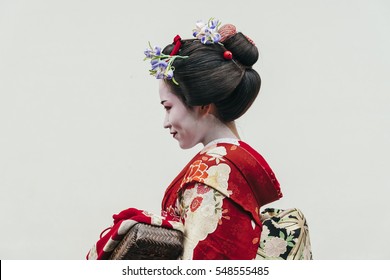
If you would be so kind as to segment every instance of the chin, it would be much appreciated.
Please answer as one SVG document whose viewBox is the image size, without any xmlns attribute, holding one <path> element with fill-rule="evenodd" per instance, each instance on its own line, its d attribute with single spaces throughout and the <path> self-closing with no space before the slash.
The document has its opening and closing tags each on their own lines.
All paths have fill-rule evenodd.
<svg viewBox="0 0 390 280">
<path fill-rule="evenodd" d="M 196 144 L 183 143 L 179 142 L 179 144 L 180 148 L 184 150 L 193 148 Z"/>
<path fill-rule="evenodd" d="M 193 147 L 179 144 L 180 148 L 184 150 L 192 148 Z"/>
</svg>

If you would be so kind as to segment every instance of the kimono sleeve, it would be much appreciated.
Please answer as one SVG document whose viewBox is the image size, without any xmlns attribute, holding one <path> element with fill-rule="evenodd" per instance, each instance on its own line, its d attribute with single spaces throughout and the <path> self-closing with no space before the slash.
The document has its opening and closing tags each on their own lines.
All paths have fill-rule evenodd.
<svg viewBox="0 0 390 280">
<path fill-rule="evenodd" d="M 184 222 L 184 231 L 185 237 L 183 259 L 255 259 L 261 232 L 261 227 L 253 221 L 250 214 L 224 194 L 213 188 L 205 184 L 199 183 L 190 183 L 185 187 L 179 200 L 182 210 Z"/>
</svg>

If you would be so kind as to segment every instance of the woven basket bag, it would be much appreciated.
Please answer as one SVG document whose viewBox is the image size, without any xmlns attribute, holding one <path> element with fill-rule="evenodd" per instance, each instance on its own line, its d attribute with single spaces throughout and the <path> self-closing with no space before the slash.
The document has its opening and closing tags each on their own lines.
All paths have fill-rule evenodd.
<svg viewBox="0 0 390 280">
<path fill-rule="evenodd" d="M 184 238 L 183 233 L 177 230 L 160 227 L 142 223 L 138 223 L 133 226 L 114 250 L 109 259 L 114 260 L 174 260 L 179 258 L 183 250 L 183 240 Z"/>
</svg>

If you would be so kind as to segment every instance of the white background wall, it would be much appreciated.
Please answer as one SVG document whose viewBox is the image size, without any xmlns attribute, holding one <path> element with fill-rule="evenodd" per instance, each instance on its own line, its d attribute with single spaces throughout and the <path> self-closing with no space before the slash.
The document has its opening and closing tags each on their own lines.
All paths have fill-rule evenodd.
<svg viewBox="0 0 390 280">
<path fill-rule="evenodd" d="M 390 91 L 389 67 L 390 63 L 390 2 L 383 0 L 320 1 L 316 0 L 244 1 L 155 1 L 102 1 L 0 0 L 0 259 L 83 259 L 103 229 L 111 224 L 111 215 L 129 207 L 136 207 L 158 213 L 165 188 L 186 163 L 201 147 L 183 151 L 162 127 L 164 113 L 159 101 L 156 80 L 148 75 L 148 63 L 143 62 L 143 51 L 149 42 L 162 46 L 170 43 L 176 34 L 189 39 L 196 20 L 217 17 L 224 23 L 233 23 L 256 42 L 262 57 L 256 67 L 261 74 L 263 83 L 259 99 L 238 124 L 242 138 L 262 153 L 276 173 L 283 189 L 284 197 L 275 207 L 300 207 L 309 221 L 314 257 L 318 259 L 390 259 L 388 240 L 390 233 L 388 199 L 389 195 Z"/>
</svg>

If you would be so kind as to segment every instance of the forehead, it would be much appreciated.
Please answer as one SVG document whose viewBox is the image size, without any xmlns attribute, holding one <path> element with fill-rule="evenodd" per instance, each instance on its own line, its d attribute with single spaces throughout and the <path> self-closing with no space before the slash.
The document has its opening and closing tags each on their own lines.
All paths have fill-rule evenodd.
<svg viewBox="0 0 390 280">
<path fill-rule="evenodd" d="M 181 100 L 173 93 L 171 91 L 169 87 L 170 86 L 167 86 L 165 82 L 161 81 L 159 83 L 159 94 L 161 102 L 165 101 L 174 102 L 180 102 Z"/>
</svg>

